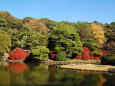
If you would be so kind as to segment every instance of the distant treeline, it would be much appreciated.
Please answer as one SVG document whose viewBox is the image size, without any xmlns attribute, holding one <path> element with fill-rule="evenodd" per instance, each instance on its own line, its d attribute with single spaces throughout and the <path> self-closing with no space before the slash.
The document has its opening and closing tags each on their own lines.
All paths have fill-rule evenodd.
<svg viewBox="0 0 115 86">
<path fill-rule="evenodd" d="M 75 23 L 74 22 L 64 21 L 59 22 L 51 20 L 47 18 L 36 19 L 31 17 L 25 17 L 24 19 L 20 19 L 16 18 L 13 16 L 8 12 L 0 11 L 0 50 L 1 56 L 2 56 L 4 52 L 8 52 L 11 50 L 16 48 L 17 47 L 30 51 L 30 55 L 36 57 L 34 58 L 43 59 L 48 59 L 48 54 L 51 50 L 52 51 L 56 54 L 56 59 L 59 60 L 61 56 L 62 57 L 61 60 L 70 59 L 77 55 L 80 55 L 83 50 L 83 47 L 87 47 L 90 51 L 92 51 L 91 55 L 95 56 L 99 56 L 102 55 L 100 49 L 106 50 L 111 54 L 115 54 L 115 22 L 113 22 L 110 24 L 103 24 L 99 22 L 95 21 L 91 23 L 85 22 L 81 22 L 79 21 Z"/>
</svg>

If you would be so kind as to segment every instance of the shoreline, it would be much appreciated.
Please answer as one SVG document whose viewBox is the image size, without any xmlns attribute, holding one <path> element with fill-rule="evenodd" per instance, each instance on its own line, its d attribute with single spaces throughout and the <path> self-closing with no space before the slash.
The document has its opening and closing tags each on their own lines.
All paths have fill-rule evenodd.
<svg viewBox="0 0 115 86">
<path fill-rule="evenodd" d="M 71 64 L 67 65 L 63 65 L 59 66 L 59 68 L 66 69 L 70 69 L 74 70 L 85 71 L 98 72 L 110 72 L 115 73 L 115 66 L 107 65 L 103 65 L 89 64 L 79 64 L 81 65 L 75 64 Z"/>
<path fill-rule="evenodd" d="M 61 64 L 59 65 L 63 64 L 61 65 L 66 64 L 100 64 L 102 62 L 99 60 L 75 60 L 63 61 L 54 61 L 50 60 L 48 61 L 40 61 L 40 63 L 51 64 L 58 64 L 56 65 Z"/>
</svg>

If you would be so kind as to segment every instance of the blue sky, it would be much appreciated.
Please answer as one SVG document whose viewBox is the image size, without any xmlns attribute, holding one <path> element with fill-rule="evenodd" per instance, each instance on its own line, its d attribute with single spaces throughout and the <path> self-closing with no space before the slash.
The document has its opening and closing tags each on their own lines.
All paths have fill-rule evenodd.
<svg viewBox="0 0 115 86">
<path fill-rule="evenodd" d="M 108 23 L 115 22 L 115 0 L 0 0 L 0 11 L 7 11 L 11 13 L 14 16 L 18 18 L 23 19 L 25 17 L 33 17 L 38 19 L 41 18 L 48 18 L 57 21 L 68 21 L 72 22 L 83 21 L 92 22 L 96 20 L 96 21 L 104 23 Z"/>
</svg>

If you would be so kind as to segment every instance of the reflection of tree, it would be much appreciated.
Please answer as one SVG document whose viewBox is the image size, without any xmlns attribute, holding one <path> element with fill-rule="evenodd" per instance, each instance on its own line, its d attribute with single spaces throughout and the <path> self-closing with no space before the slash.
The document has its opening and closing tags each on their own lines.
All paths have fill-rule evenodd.
<svg viewBox="0 0 115 86">
<path fill-rule="evenodd" d="M 54 72 L 56 71 L 56 65 L 49 65 L 49 71 Z"/>
<path fill-rule="evenodd" d="M 12 72 L 10 75 L 11 75 L 11 79 L 10 77 L 11 83 L 10 81 L 11 85 L 12 86 L 26 86 L 26 79 L 25 81 L 24 73 L 18 74 Z"/>
<path fill-rule="evenodd" d="M 82 73 L 80 72 L 69 70 L 65 70 L 59 69 L 54 72 L 51 72 L 50 75 L 49 79 L 49 83 L 51 83 L 51 85 L 58 85 L 61 86 L 59 85 L 64 86 L 80 86 L 80 84 L 83 79 L 84 78 Z"/>
<path fill-rule="evenodd" d="M 83 86 L 103 86 L 103 84 L 104 84 L 106 80 L 102 75 L 101 73 L 91 73 L 87 75 L 82 83 Z"/>
<path fill-rule="evenodd" d="M 26 76 L 27 84 L 27 85 L 31 86 L 35 86 L 38 85 L 36 86 L 41 85 L 47 85 L 48 80 L 49 76 L 49 73 L 46 65 L 40 64 L 42 65 L 35 66 L 33 70 L 29 71 Z M 28 76 L 28 74 L 29 74 L 29 75 Z"/>
<path fill-rule="evenodd" d="M 26 81 L 24 76 L 24 72 L 30 68 L 24 63 L 20 63 L 12 62 L 10 63 L 9 64 L 8 68 L 11 72 L 10 76 L 11 75 L 10 81 L 11 80 L 10 84 L 11 82 L 11 86 L 26 86 Z"/>
<path fill-rule="evenodd" d="M 115 86 L 115 74 L 110 73 L 108 74 L 103 74 L 103 77 L 106 78 L 106 83 L 105 81 L 104 86 Z"/>
<path fill-rule="evenodd" d="M 7 71 L 2 69 L 2 71 L 0 68 L 0 86 L 10 86 L 10 73 Z"/>
<path fill-rule="evenodd" d="M 25 71 L 21 65 L 19 64 L 23 64 L 24 66 L 24 63 L 14 63 L 10 63 L 8 67 L 1 65 L 0 66 L 0 86 L 40 86 L 38 85 L 46 86 L 44 85 L 49 86 L 104 86 L 102 85 L 107 86 L 115 86 L 115 74 L 103 73 L 105 74 L 98 73 L 84 72 L 80 72 L 71 70 L 61 69 L 56 69 L 56 66 L 50 66 L 48 69 L 48 66 L 44 64 L 37 65 L 37 66 L 31 63 L 30 66 L 29 70 L 25 72 L 24 71 Z M 20 72 L 19 70 L 22 68 L 24 70 Z M 27 70 L 28 66 L 27 69 L 25 66 L 26 70 Z M 27 66 L 26 63 L 25 65 Z M 18 67 L 17 65 L 18 64 Z M 16 66 L 16 69 L 15 67 Z"/>
<path fill-rule="evenodd" d="M 13 62 L 9 63 L 8 69 L 12 72 L 13 72 L 17 74 L 23 73 L 25 71 L 29 69 L 27 65 L 24 63 L 20 63 Z"/>
</svg>

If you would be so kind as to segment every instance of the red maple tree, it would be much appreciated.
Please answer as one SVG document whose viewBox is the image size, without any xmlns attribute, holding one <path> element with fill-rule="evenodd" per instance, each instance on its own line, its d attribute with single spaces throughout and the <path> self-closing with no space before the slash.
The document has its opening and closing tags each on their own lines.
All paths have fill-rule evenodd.
<svg viewBox="0 0 115 86">
<path fill-rule="evenodd" d="M 92 50 L 91 52 L 87 47 L 83 47 L 83 52 L 82 50 L 81 55 L 78 55 L 74 58 L 84 60 L 90 60 L 93 59 L 98 60 L 103 56 L 92 56 L 91 54 Z M 103 55 L 107 55 L 109 53 L 105 50 L 101 50 L 103 54 Z"/>
<path fill-rule="evenodd" d="M 12 60 L 24 60 L 28 55 L 28 53 L 22 49 L 20 48 L 15 48 L 15 49 L 9 52 L 10 58 Z"/>
</svg>

